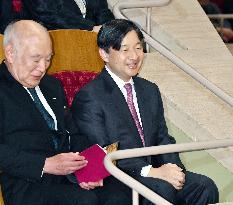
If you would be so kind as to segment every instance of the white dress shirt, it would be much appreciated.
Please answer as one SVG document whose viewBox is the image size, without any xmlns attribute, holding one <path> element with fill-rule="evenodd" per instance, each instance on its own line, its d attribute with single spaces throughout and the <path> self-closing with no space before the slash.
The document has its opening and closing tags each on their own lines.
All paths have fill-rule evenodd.
<svg viewBox="0 0 233 205">
<path fill-rule="evenodd" d="M 107 71 L 119 88 L 124 96 L 124 97 L 127 102 L 127 93 L 125 88 L 124 87 L 124 86 L 126 83 L 130 83 L 132 86 L 133 101 L 138 117 L 140 124 L 143 130 L 143 128 L 142 123 L 140 115 L 140 113 L 138 105 L 136 93 L 133 80 L 132 78 L 128 81 L 130 82 L 125 82 L 121 79 L 115 74 L 106 66 L 105 67 Z M 152 165 L 147 165 L 149 166 L 142 167 L 140 175 L 145 177 L 149 174 L 150 168 L 151 170 Z"/>
</svg>

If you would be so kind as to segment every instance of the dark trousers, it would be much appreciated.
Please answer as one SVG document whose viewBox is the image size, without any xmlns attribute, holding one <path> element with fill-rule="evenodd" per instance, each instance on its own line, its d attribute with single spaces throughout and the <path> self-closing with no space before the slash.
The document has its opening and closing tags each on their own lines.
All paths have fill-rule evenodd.
<svg viewBox="0 0 233 205">
<path fill-rule="evenodd" d="M 184 187 L 180 190 L 179 191 L 174 188 L 171 184 L 163 180 L 149 177 L 139 177 L 139 181 L 158 194 L 167 200 L 171 203 L 177 205 L 201 205 L 214 204 L 218 202 L 219 200 L 219 195 L 218 190 L 213 180 L 203 175 L 198 174 L 186 171 L 185 182 Z M 151 205 L 152 203 L 145 199 L 141 200 L 141 204 L 146 205 Z"/>
<path fill-rule="evenodd" d="M 25 182 L 25 186 L 21 186 L 20 190 L 17 190 L 17 193 L 13 193 L 8 195 L 7 199 L 4 199 L 6 205 L 42 205 L 132 205 L 131 198 L 130 189 L 111 176 L 105 179 L 104 180 L 104 186 L 97 188 L 93 190 L 85 190 L 80 188 L 78 184 L 73 184 L 64 177 L 63 180 L 58 183 L 48 183 L 50 184 L 42 183 L 29 183 Z"/>
<path fill-rule="evenodd" d="M 131 189 L 113 177 L 112 176 L 105 179 L 104 180 L 104 186 L 93 190 L 96 195 L 97 196 L 100 203 L 98 204 L 103 205 L 132 205 L 132 193 Z"/>
<path fill-rule="evenodd" d="M 131 191 L 124 185 L 114 178 L 113 177 L 109 177 L 105 179 L 104 180 L 104 186 L 87 191 L 80 188 L 78 184 L 70 184 L 66 186 L 68 187 L 61 187 L 60 191 L 56 185 L 53 190 L 56 195 L 52 194 L 54 195 L 50 198 L 51 200 L 46 204 L 51 205 L 105 205 L 130 205 L 132 204 L 131 195 L 127 193 Z"/>
</svg>

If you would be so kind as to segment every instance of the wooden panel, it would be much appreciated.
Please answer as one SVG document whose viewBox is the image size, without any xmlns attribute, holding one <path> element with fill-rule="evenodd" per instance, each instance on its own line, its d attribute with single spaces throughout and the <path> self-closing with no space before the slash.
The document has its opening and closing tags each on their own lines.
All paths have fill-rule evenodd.
<svg viewBox="0 0 233 205">
<path fill-rule="evenodd" d="M 1 186 L 0 188 L 0 205 L 4 205 L 3 198 L 2 197 Z"/>
<path fill-rule="evenodd" d="M 101 58 L 100 58 L 96 41 L 97 35 L 96 33 L 88 31 L 68 29 L 61 30 L 57 30 L 49 31 L 53 42 L 53 46 L 54 54 L 48 73 L 53 73 L 58 71 L 67 70 L 79 70 L 94 71 L 99 72 L 103 68 L 104 64 Z M 3 46 L 3 35 L 0 34 L 0 63 L 4 59 Z"/>
<path fill-rule="evenodd" d="M 53 73 L 58 71 L 67 70 L 79 70 L 94 71 L 99 72 L 103 68 L 104 64 L 102 60 L 99 55 L 96 39 L 97 38 L 97 34 L 93 32 L 81 30 L 73 29 L 65 29 L 61 30 L 57 30 L 49 31 L 53 42 L 54 55 L 52 61 L 51 65 L 47 73 Z"/>
</svg>

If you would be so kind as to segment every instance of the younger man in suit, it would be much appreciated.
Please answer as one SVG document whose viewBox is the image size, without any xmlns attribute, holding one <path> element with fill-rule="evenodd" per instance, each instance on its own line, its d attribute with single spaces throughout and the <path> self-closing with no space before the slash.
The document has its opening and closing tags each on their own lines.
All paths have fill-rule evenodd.
<svg viewBox="0 0 233 205">
<path fill-rule="evenodd" d="M 5 205 L 104 205 L 121 204 L 130 205 L 130 200 L 121 189 L 121 185 L 111 178 L 107 178 L 103 186 L 103 181 L 75 184 L 70 183 L 65 176 L 86 166 L 88 162 L 78 152 L 91 145 L 82 136 L 78 136 L 68 111 L 63 90 L 58 80 L 45 74 L 52 56 L 52 44 L 47 30 L 39 24 L 33 21 L 22 20 L 8 25 L 4 33 L 4 51 L 6 59 L 0 66 L 0 169 L 2 172 L 0 176 L 0 182 L 2 189 Z"/>
<path fill-rule="evenodd" d="M 93 143 L 98 143 L 101 145 L 119 141 L 119 149 L 138 148 L 138 147 L 162 145 L 175 143 L 174 138 L 169 135 L 164 117 L 164 111 L 160 93 L 158 87 L 154 84 L 137 76 L 143 61 L 144 55 L 142 46 L 143 42 L 143 35 L 137 26 L 130 21 L 119 19 L 104 24 L 100 30 L 97 41 L 99 48 L 100 55 L 105 62 L 105 67 L 98 77 L 82 89 L 76 96 L 72 106 L 73 115 L 81 132 Z M 204 205 L 218 202 L 218 191 L 216 186 L 212 180 L 204 176 L 186 171 L 177 153 L 155 156 L 145 157 L 122 160 L 118 161 L 118 166 L 129 174 L 172 203 L 180 205 Z M 146 199 L 143 204 L 150 204 Z"/>
</svg>

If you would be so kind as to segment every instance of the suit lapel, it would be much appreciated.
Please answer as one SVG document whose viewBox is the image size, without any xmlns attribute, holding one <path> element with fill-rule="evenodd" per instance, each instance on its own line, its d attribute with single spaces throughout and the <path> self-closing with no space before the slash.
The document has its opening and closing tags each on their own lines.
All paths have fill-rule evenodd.
<svg viewBox="0 0 233 205">
<path fill-rule="evenodd" d="M 64 112 L 65 111 L 61 110 L 61 99 L 58 99 L 58 97 L 60 98 L 61 96 L 58 96 L 57 93 L 54 93 L 54 89 L 51 89 L 51 84 L 47 84 L 47 82 L 46 80 L 42 80 L 40 84 L 40 88 L 47 102 L 51 108 L 54 113 L 56 117 L 58 129 L 58 131 L 53 133 L 59 138 L 58 145 L 60 147 L 66 139 L 66 135 L 61 133 L 66 133 L 66 129 L 64 119 Z M 48 138 L 50 138 L 50 142 L 53 144 L 51 137 Z"/>
<path fill-rule="evenodd" d="M 63 112 L 61 110 L 61 106 L 59 104 L 59 98 L 58 100 L 56 95 L 54 95 L 54 94 L 50 87 L 44 84 L 42 80 L 42 83 L 40 84 L 40 88 L 47 102 L 53 111 L 56 117 L 58 125 L 59 128 L 59 125 L 61 129 L 64 129 L 63 116 Z"/>
<path fill-rule="evenodd" d="M 148 109 L 151 105 L 150 106 L 149 101 L 147 98 L 147 92 L 143 87 L 142 82 L 139 82 L 139 78 L 135 77 L 132 79 L 134 80 L 134 84 L 136 93 L 139 110 L 142 123 L 145 140 L 145 143 L 147 147 L 148 145 L 150 133 L 151 122 L 150 117 L 151 116 L 150 109 Z"/>
</svg>

